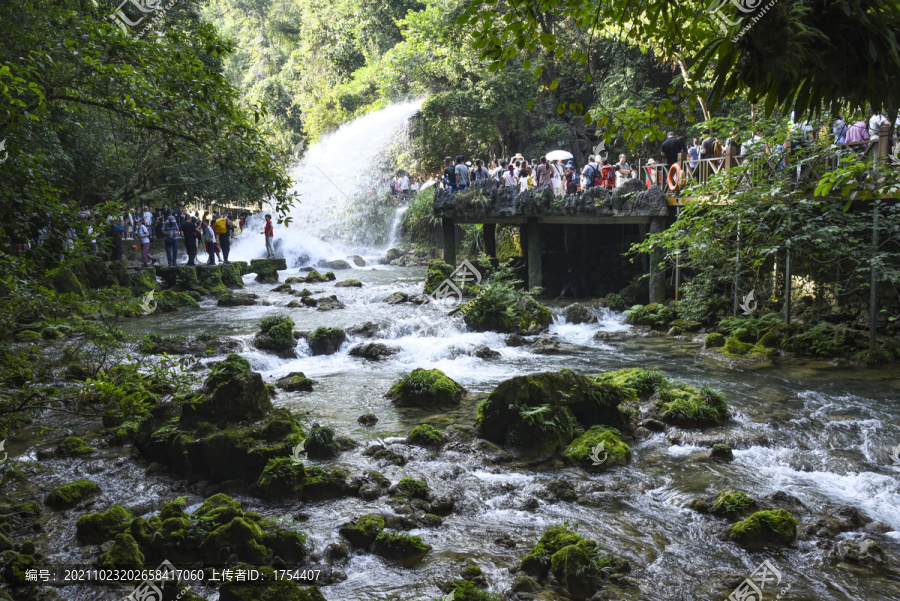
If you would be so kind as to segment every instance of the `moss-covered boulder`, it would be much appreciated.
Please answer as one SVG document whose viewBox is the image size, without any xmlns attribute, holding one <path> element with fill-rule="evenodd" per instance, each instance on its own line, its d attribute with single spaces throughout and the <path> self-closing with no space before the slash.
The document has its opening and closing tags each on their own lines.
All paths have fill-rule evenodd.
<svg viewBox="0 0 900 601">
<path fill-rule="evenodd" d="M 706 335 L 704 342 L 704 346 L 707 348 L 719 348 L 724 346 L 726 341 L 725 337 L 721 333 L 714 332 Z"/>
<path fill-rule="evenodd" d="M 114 569 L 130 569 L 142 568 L 145 560 L 145 557 L 135 539 L 129 533 L 120 533 L 115 536 L 115 540 L 113 544 L 101 558 L 101 564 L 103 568 Z"/>
<path fill-rule="evenodd" d="M 250 261 L 250 271 L 256 273 L 256 281 L 262 283 L 274 283 L 279 281 L 278 270 L 287 270 L 286 260 L 283 258 L 277 258 L 275 259 L 255 259 Z"/>
<path fill-rule="evenodd" d="M 517 448 L 522 452 L 546 455 L 562 451 L 574 440 L 580 427 L 587 428 L 598 424 L 624 428 L 631 427 L 634 418 L 619 406 L 626 402 L 636 400 L 635 390 L 610 381 L 600 382 L 564 368 L 558 372 L 549 372 L 512 378 L 499 384 L 484 401 L 479 404 L 476 423 L 480 436 L 492 442 Z"/>
<path fill-rule="evenodd" d="M 703 324 L 698 321 L 683 319 L 676 319 L 670 323 L 672 327 L 676 327 L 680 329 L 685 332 L 698 332 L 702 328 Z"/>
<path fill-rule="evenodd" d="M 155 268 L 147 268 L 131 273 L 131 292 L 136 296 L 142 296 L 153 290 L 157 290 L 159 286 L 156 276 L 156 272 Z"/>
<path fill-rule="evenodd" d="M 310 429 L 307 437 L 305 441 L 305 449 L 309 457 L 313 459 L 318 459 L 333 458 L 338 454 L 339 446 L 335 439 L 335 433 L 332 427 L 326 426 L 315 426 Z"/>
<path fill-rule="evenodd" d="M 80 479 L 73 482 L 58 487 L 49 493 L 44 501 L 44 505 L 57 509 L 67 509 L 75 506 L 91 495 L 98 493 L 100 489 L 99 485 L 92 481 L 85 479 Z"/>
<path fill-rule="evenodd" d="M 335 287 L 363 287 L 363 283 L 356 279 L 349 279 L 341 281 L 334 283 Z"/>
<path fill-rule="evenodd" d="M 260 329 L 254 340 L 254 345 L 261 350 L 268 350 L 283 354 L 288 353 L 292 353 L 296 345 L 296 341 L 293 335 L 293 330 L 294 322 L 287 316 L 278 315 L 265 318 L 260 323 Z"/>
<path fill-rule="evenodd" d="M 327 601 L 316 586 L 301 588 L 295 581 L 278 577 L 274 569 L 267 567 L 247 566 L 243 569 L 257 569 L 260 573 L 260 580 L 256 582 L 239 581 L 235 579 L 222 583 L 219 587 L 219 601 Z"/>
<path fill-rule="evenodd" d="M 630 565 L 626 560 L 607 550 L 594 541 L 587 540 L 575 532 L 569 529 L 567 524 L 556 524 L 544 532 L 537 544 L 521 563 L 524 572 L 540 580 L 546 579 L 552 570 L 554 578 L 575 598 L 586 599 L 592 596 L 596 590 L 602 587 L 605 579 L 630 571 Z"/>
<path fill-rule="evenodd" d="M 230 265 L 225 266 L 219 265 L 198 265 L 195 269 L 201 287 L 206 290 L 208 294 L 217 296 L 229 291 L 222 280 L 221 271 L 221 267 L 230 267 Z"/>
<path fill-rule="evenodd" d="M 729 445 L 720 443 L 713 446 L 710 452 L 710 458 L 721 461 L 730 461 L 734 459 L 733 450 Z"/>
<path fill-rule="evenodd" d="M 627 464 L 631 457 L 631 451 L 627 444 L 621 441 L 617 430 L 599 426 L 595 426 L 573 441 L 563 453 L 566 458 L 577 465 L 589 470 L 602 470 L 614 466 Z"/>
<path fill-rule="evenodd" d="M 289 392 L 308 391 L 313 391 L 313 381 L 305 376 L 304 372 L 292 372 L 287 375 L 277 380 L 275 384 L 278 388 Z"/>
<path fill-rule="evenodd" d="M 678 318 L 676 311 L 664 305 L 656 303 L 652 303 L 647 305 L 635 305 L 631 307 L 627 313 L 626 322 L 630 324 L 647 326 L 658 329 L 662 329 L 667 327 Z"/>
<path fill-rule="evenodd" d="M 229 289 L 236 289 L 243 288 L 242 268 L 241 265 L 235 264 L 219 264 L 220 282 Z"/>
<path fill-rule="evenodd" d="M 57 455 L 72 457 L 89 455 L 93 453 L 94 449 L 91 447 L 81 438 L 73 436 L 70 436 L 61 441 L 57 448 Z"/>
<path fill-rule="evenodd" d="M 248 362 L 244 358 L 232 353 L 224 360 L 213 366 L 213 370 L 207 380 L 204 397 L 198 402 L 183 404 L 181 410 L 181 425 L 191 425 L 200 422 L 221 423 L 235 423 L 247 420 L 251 421 L 260 419 L 273 409 L 265 384 L 260 373 L 250 371 Z"/>
<path fill-rule="evenodd" d="M 667 423 L 687 427 L 704 427 L 722 424 L 728 420 L 730 416 L 724 393 L 706 386 L 700 388 L 684 383 L 676 383 L 664 387 L 657 392 L 651 400 L 650 412 L 653 417 Z"/>
<path fill-rule="evenodd" d="M 629 389 L 633 391 L 635 396 L 641 399 L 648 399 L 658 390 L 668 384 L 668 379 L 662 371 L 650 370 L 643 368 L 626 368 L 591 377 L 597 384 L 611 384 L 617 389 Z"/>
<path fill-rule="evenodd" d="M 130 522 L 134 517 L 130 511 L 117 504 L 111 507 L 104 513 L 95 513 L 87 514 L 79 518 L 76 523 L 76 537 L 84 543 L 99 544 L 112 539 L 118 534 L 128 531 Z"/>
<path fill-rule="evenodd" d="M 440 431 L 428 424 L 423 424 L 410 431 L 407 438 L 407 443 L 419 446 L 428 447 L 439 447 L 443 444 L 444 440 L 443 436 Z"/>
<path fill-rule="evenodd" d="M 316 270 L 310 270 L 305 277 L 305 278 L 300 279 L 304 282 L 309 283 L 320 283 L 328 281 L 327 277 Z"/>
<path fill-rule="evenodd" d="M 384 530 L 377 535 L 372 546 L 373 553 L 395 563 L 408 567 L 414 565 L 420 561 L 432 547 L 424 542 L 421 537 L 391 530 Z"/>
<path fill-rule="evenodd" d="M 340 328 L 332 328 L 320 326 L 311 332 L 308 338 L 308 344 L 313 355 L 327 355 L 334 354 L 346 340 L 346 334 L 344 330 Z"/>
<path fill-rule="evenodd" d="M 337 270 L 352 269 L 352 265 L 348 261 L 344 260 L 333 260 L 329 261 L 323 261 L 319 264 L 323 267 L 327 269 Z"/>
<path fill-rule="evenodd" d="M 385 520 L 383 516 L 375 514 L 366 514 L 358 517 L 351 521 L 344 524 L 339 528 L 339 532 L 352 546 L 362 548 L 369 548 L 374 542 L 377 537 L 385 528 Z"/>
<path fill-rule="evenodd" d="M 397 490 L 400 495 L 405 498 L 410 499 L 418 498 L 419 499 L 428 499 L 429 491 L 427 484 L 422 480 L 408 477 L 401 479 L 397 486 Z"/>
<path fill-rule="evenodd" d="M 212 564 L 221 563 L 231 555 L 235 555 L 242 561 L 258 565 L 264 565 L 272 561 L 272 551 L 263 544 L 264 535 L 262 529 L 254 522 L 244 517 L 236 517 L 209 533 L 201 545 L 200 549 L 205 562 Z"/>
<path fill-rule="evenodd" d="M 32 342 L 41 339 L 41 335 L 38 331 L 30 330 L 22 330 L 16 334 L 15 339 L 19 342 Z"/>
<path fill-rule="evenodd" d="M 10 549 L 0 552 L 0 565 L 3 569 L 3 580 L 10 585 L 24 587 L 29 586 L 33 586 L 34 582 L 29 580 L 27 572 L 39 567 L 34 556 L 30 554 L 17 552 Z M 8 596 L 5 598 L 10 600 L 24 598 L 18 596 L 16 597 Z M 5 589 L 0 589 L 0 596 L 5 593 Z"/>
<path fill-rule="evenodd" d="M 303 491 L 304 466 L 290 457 L 278 457 L 269 460 L 259 477 L 254 486 L 259 496 L 268 499 L 275 499 L 301 496 Z"/>
<path fill-rule="evenodd" d="M 217 305 L 222 307 L 243 306 L 249 306 L 256 305 L 259 298 L 259 295 L 248 293 L 239 293 L 225 292 L 218 297 L 217 301 Z"/>
<path fill-rule="evenodd" d="M 328 469 L 316 467 L 307 467 L 307 473 L 304 478 L 304 498 L 310 500 L 320 500 L 340 497 L 348 493 L 349 469 L 336 467 Z"/>
<path fill-rule="evenodd" d="M 735 518 L 750 513 L 759 506 L 757 501 L 741 491 L 737 491 L 729 489 L 721 491 L 709 505 L 709 513 L 719 517 Z"/>
<path fill-rule="evenodd" d="M 732 541 L 744 547 L 751 548 L 757 548 L 772 545 L 789 545 L 794 542 L 797 532 L 798 520 L 788 511 L 782 509 L 757 511 L 746 519 L 731 525 L 723 531 L 722 538 Z"/>
<path fill-rule="evenodd" d="M 182 309 L 194 309 L 199 308 L 199 304 L 197 300 L 187 292 L 176 292 L 169 290 L 165 290 L 154 294 L 154 298 L 157 303 L 157 310 L 161 312 L 173 312 Z"/>
<path fill-rule="evenodd" d="M 517 295 L 491 294 L 490 288 L 482 288 L 476 297 L 467 302 L 460 310 L 469 329 L 475 331 L 493 331 L 506 333 L 537 334 L 547 329 L 552 322 L 552 313 L 528 294 L 522 293 Z"/>
<path fill-rule="evenodd" d="M 466 392 L 464 388 L 441 371 L 436 369 L 427 370 L 422 368 L 417 368 L 393 384 L 385 396 L 398 406 L 437 407 L 458 404 Z"/>
</svg>

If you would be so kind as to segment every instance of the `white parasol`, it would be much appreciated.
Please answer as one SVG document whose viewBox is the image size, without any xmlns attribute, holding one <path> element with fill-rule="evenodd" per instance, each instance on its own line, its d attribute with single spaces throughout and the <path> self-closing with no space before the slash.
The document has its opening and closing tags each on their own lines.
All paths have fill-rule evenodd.
<svg viewBox="0 0 900 601">
<path fill-rule="evenodd" d="M 555 150 L 550 152 L 545 155 L 548 161 L 565 160 L 573 159 L 573 155 L 569 152 L 564 150 Z"/>
</svg>

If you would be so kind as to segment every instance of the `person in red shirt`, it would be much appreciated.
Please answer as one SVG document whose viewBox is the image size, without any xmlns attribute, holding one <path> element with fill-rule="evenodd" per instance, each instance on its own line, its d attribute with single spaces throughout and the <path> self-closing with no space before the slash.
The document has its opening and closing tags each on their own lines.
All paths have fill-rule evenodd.
<svg viewBox="0 0 900 601">
<path fill-rule="evenodd" d="M 271 220 L 271 215 L 265 215 L 266 221 L 264 232 L 260 232 L 265 236 L 265 241 L 268 259 L 275 258 L 275 253 L 273 245 L 274 229 Z"/>
</svg>

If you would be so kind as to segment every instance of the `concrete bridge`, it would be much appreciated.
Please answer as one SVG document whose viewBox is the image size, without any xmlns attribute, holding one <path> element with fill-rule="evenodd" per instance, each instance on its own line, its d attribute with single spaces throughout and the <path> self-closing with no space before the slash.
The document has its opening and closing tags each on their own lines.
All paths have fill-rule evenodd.
<svg viewBox="0 0 900 601">
<path fill-rule="evenodd" d="M 621 253 L 650 233 L 662 232 L 674 219 L 675 214 L 662 188 L 657 185 L 647 189 L 643 181 L 634 179 L 615 189 L 593 187 L 579 194 L 557 198 L 549 185 L 522 191 L 512 187 L 502 188 L 493 180 L 476 182 L 464 192 L 455 194 L 440 189 L 435 192 L 434 215 L 442 221 L 444 261 L 456 265 L 457 224 L 483 224 L 485 253 L 496 258 L 496 224 L 518 225 L 520 245 L 527 263 L 527 286 L 542 286 L 550 292 L 567 286 L 566 280 L 580 277 L 571 270 L 578 265 L 607 287 L 606 292 L 618 291 L 637 275 L 650 273 L 649 295 L 651 302 L 662 302 L 665 297 L 665 281 L 658 267 L 661 257 L 652 255 L 643 267 L 628 265 Z"/>
</svg>

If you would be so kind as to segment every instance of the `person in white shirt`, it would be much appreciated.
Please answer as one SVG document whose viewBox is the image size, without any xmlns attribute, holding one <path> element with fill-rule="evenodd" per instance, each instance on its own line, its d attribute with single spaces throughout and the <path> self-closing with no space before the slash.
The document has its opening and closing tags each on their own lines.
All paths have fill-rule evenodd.
<svg viewBox="0 0 900 601">
<path fill-rule="evenodd" d="M 143 223 L 148 229 L 149 235 L 152 235 L 152 232 L 149 232 L 150 227 L 153 222 L 153 214 L 150 210 L 149 207 L 145 207 L 143 214 Z"/>
<path fill-rule="evenodd" d="M 556 160 L 551 163 L 551 168 L 553 169 L 552 184 L 556 197 L 563 197 L 565 194 L 565 170 L 560 160 Z"/>
<path fill-rule="evenodd" d="M 138 224 L 137 235 L 141 244 L 142 267 L 146 267 L 153 263 L 159 262 L 156 258 L 149 254 L 149 248 L 150 244 L 149 231 L 148 227 L 142 222 Z"/>
<path fill-rule="evenodd" d="M 399 174 L 398 186 L 399 188 L 399 194 L 401 202 L 408 199 L 410 188 L 410 184 L 409 177 L 407 173 L 402 170 Z"/>
<path fill-rule="evenodd" d="M 616 164 L 617 168 L 615 178 L 616 176 L 616 187 L 621 187 L 627 179 L 630 179 L 632 172 L 630 165 L 627 164 L 626 160 L 627 158 L 625 154 L 620 154 L 618 163 Z"/>
<path fill-rule="evenodd" d="M 879 138 L 878 131 L 884 123 L 890 124 L 890 121 L 882 114 L 873 114 L 869 121 L 870 141 L 877 141 Z"/>
<path fill-rule="evenodd" d="M 515 174 L 515 169 L 513 166 L 509 166 L 508 169 L 503 172 L 503 187 L 515 187 L 517 184 L 517 178 Z"/>
</svg>

